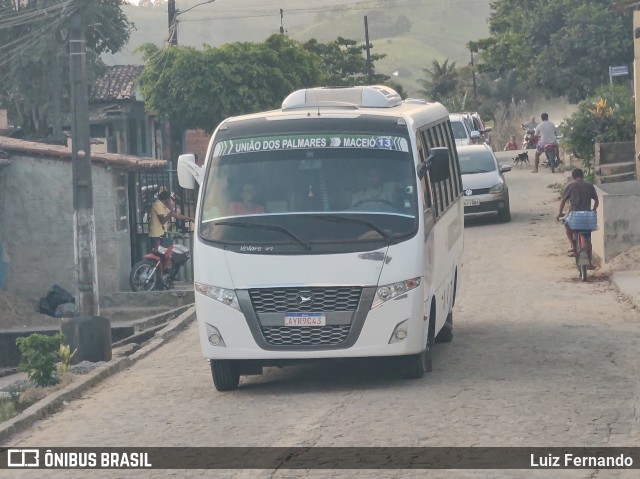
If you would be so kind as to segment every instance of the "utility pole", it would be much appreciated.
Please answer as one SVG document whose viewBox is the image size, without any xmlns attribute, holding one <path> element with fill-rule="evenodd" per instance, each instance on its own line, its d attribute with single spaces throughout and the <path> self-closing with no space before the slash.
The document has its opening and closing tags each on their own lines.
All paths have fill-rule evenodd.
<svg viewBox="0 0 640 479">
<path fill-rule="evenodd" d="M 61 82 L 61 72 L 59 58 L 59 53 L 60 45 L 54 35 L 54 38 L 51 44 L 52 51 L 51 51 L 53 63 L 52 68 L 52 108 L 53 112 L 52 125 L 52 139 L 57 143 L 62 141 L 61 107 L 61 95 L 62 91 Z"/>
<path fill-rule="evenodd" d="M 370 49 L 371 46 L 369 41 L 368 22 L 367 16 L 365 14 L 364 18 L 365 36 L 366 45 L 367 65 L 367 70 L 368 78 L 370 85 L 373 81 L 373 77 L 371 60 Z"/>
<path fill-rule="evenodd" d="M 168 0 L 168 19 L 169 41 L 170 45 L 178 45 L 177 30 L 177 14 L 175 0 Z"/>
<path fill-rule="evenodd" d="M 472 78 L 473 89 L 474 101 L 477 102 L 477 88 L 475 71 L 473 51 L 470 52 L 471 56 Z"/>
<path fill-rule="evenodd" d="M 173 160 L 183 151 L 184 141 L 185 143 L 183 132 L 177 131 L 173 128 L 168 119 L 165 123 L 165 128 L 164 133 L 166 138 L 168 138 L 168 148 L 162 148 L 166 152 L 163 156 L 168 155 L 168 169 L 172 170 L 174 165 Z M 188 12 L 202 5 L 213 3 L 217 0 L 205 0 L 185 10 L 181 11 L 177 10 L 175 0 L 167 0 L 168 14 L 168 22 L 169 44 L 174 46 L 178 46 L 178 17 L 183 14 Z"/>
<path fill-rule="evenodd" d="M 77 301 L 79 316 L 93 316 L 99 313 L 98 302 L 96 258 L 95 228 L 93 210 L 93 196 L 91 172 L 88 100 L 85 60 L 85 27 L 82 13 L 76 13 L 71 17 L 69 33 L 71 82 L 72 138 L 72 161 L 73 195 L 75 235 L 74 239 L 77 268 Z"/>
<path fill-rule="evenodd" d="M 182 150 L 182 142 L 174 138 L 175 134 L 171 124 L 170 120 L 165 120 L 165 134 L 168 141 L 168 147 L 166 151 L 168 155 L 168 169 L 171 169 L 173 165 L 173 158 L 176 158 Z M 172 45 L 177 46 L 178 42 L 177 33 L 177 14 L 175 0 L 168 0 L 167 7 L 168 5 L 168 24 L 169 44 Z"/>
<path fill-rule="evenodd" d="M 69 26 L 70 80 L 71 89 L 72 167 L 73 199 L 74 249 L 76 272 L 76 298 L 77 316 L 61 321 L 61 330 L 65 335 L 72 350 L 78 349 L 73 361 L 88 360 L 92 361 L 111 360 L 111 328 L 109 319 L 99 317 L 99 306 L 95 223 L 93 207 L 93 192 L 92 183 L 87 80 L 86 75 L 86 59 L 85 20 L 82 12 L 78 11 L 71 16 Z"/>
<path fill-rule="evenodd" d="M 283 9 L 280 9 L 280 34 L 284 34 L 285 32 L 285 30 L 283 24 Z"/>
</svg>

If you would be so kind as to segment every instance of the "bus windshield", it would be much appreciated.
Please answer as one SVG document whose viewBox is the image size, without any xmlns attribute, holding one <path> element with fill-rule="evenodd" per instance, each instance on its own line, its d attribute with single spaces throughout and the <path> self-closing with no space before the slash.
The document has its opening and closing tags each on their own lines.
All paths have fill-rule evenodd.
<svg viewBox="0 0 640 479">
<path fill-rule="evenodd" d="M 407 139 L 403 137 L 360 134 L 323 134 L 314 135 L 307 134 L 224 140 L 216 143 L 204 187 L 200 218 L 200 235 L 202 239 L 227 248 L 244 252 L 317 253 L 369 250 L 405 239 L 417 231 L 417 203 L 416 174 Z"/>
</svg>

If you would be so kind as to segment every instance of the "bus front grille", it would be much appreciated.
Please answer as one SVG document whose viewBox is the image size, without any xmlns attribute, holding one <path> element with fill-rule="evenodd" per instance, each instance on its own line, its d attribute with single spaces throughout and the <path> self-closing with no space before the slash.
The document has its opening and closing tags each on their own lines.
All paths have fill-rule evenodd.
<svg viewBox="0 0 640 479">
<path fill-rule="evenodd" d="M 329 325 L 320 327 L 297 327 L 275 326 L 263 326 L 261 329 L 266 340 L 269 344 L 279 346 L 304 346 L 327 345 L 337 345 L 343 343 L 346 339 L 350 331 L 351 325 Z"/>
<path fill-rule="evenodd" d="M 319 288 L 270 288 L 250 289 L 249 293 L 255 313 L 320 312 L 334 312 L 338 311 L 349 312 L 355 311 L 358 307 L 362 291 L 362 287 L 323 287 Z"/>
</svg>

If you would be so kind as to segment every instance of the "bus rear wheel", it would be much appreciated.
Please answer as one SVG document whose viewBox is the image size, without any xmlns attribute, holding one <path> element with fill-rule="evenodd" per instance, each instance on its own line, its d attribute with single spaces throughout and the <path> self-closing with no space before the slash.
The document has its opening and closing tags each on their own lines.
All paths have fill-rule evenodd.
<svg viewBox="0 0 640 479">
<path fill-rule="evenodd" d="M 210 365 L 215 388 L 219 391 L 226 391 L 238 389 L 240 374 L 240 369 L 237 361 L 229 360 L 210 360 Z"/>
</svg>

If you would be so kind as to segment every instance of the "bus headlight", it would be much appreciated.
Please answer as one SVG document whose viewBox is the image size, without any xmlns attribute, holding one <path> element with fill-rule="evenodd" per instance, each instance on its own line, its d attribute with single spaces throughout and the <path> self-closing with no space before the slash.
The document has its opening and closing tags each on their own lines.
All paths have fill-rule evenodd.
<svg viewBox="0 0 640 479">
<path fill-rule="evenodd" d="M 230 307 L 239 311 L 240 309 L 237 297 L 233 290 L 226 289 L 195 282 L 195 291 L 201 294 L 205 295 Z"/>
<path fill-rule="evenodd" d="M 378 287 L 376 293 L 372 306 L 372 309 L 407 292 L 418 287 L 421 282 L 421 277 L 411 279 Z"/>
</svg>

